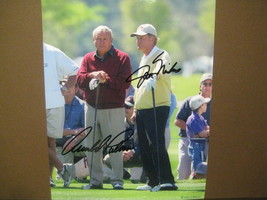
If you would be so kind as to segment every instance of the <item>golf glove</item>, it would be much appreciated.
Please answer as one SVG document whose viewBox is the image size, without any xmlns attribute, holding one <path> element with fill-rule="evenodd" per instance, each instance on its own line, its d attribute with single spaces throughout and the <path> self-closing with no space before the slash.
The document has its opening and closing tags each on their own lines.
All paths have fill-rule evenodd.
<svg viewBox="0 0 267 200">
<path fill-rule="evenodd" d="M 158 76 L 154 75 L 152 77 L 147 80 L 146 79 L 145 86 L 145 87 L 147 91 L 151 91 L 153 87 L 154 89 L 156 86 L 156 81 L 157 77 Z"/>
<path fill-rule="evenodd" d="M 90 90 L 94 90 L 98 85 L 99 84 L 99 80 L 95 78 L 94 78 L 89 82 L 89 86 Z"/>
</svg>

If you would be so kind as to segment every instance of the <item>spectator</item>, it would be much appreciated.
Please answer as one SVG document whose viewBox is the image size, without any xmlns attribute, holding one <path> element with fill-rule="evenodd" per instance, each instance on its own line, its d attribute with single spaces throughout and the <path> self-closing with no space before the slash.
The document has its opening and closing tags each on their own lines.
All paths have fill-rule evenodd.
<svg viewBox="0 0 267 200">
<path fill-rule="evenodd" d="M 61 91 L 68 91 L 75 83 L 76 75 L 78 68 L 76 64 L 67 56 L 60 50 L 43 42 L 44 66 L 45 89 L 46 111 L 47 128 L 48 144 L 49 159 L 50 179 L 50 183 L 51 187 L 56 186 L 52 180 L 52 175 L 53 167 L 56 167 L 58 175 L 64 180 L 64 187 L 68 187 L 71 181 L 71 177 L 68 165 L 63 165 L 56 155 L 56 138 L 62 138 L 63 134 L 64 116 L 64 99 Z M 66 83 L 61 89 L 60 84 L 60 80 L 66 76 L 69 78 Z"/>
<path fill-rule="evenodd" d="M 189 141 L 187 137 L 186 130 L 186 122 L 188 118 L 191 114 L 192 112 L 189 105 L 189 102 L 192 97 L 187 97 L 189 98 L 185 99 L 176 116 L 175 125 L 179 127 L 180 128 L 180 132 L 179 134 L 180 138 L 178 146 L 178 152 L 179 158 L 178 156 L 179 163 L 177 168 L 178 174 L 178 175 L 177 179 L 182 180 L 187 179 L 190 177 L 191 173 L 191 161 L 188 154 L 188 149 Z M 212 92 L 212 74 L 208 73 L 206 73 L 201 76 L 200 81 L 200 92 L 199 94 L 205 98 L 211 98 Z M 208 125 L 210 125 L 210 116 L 211 100 L 207 105 L 207 111 L 201 115 L 207 120 Z"/>
<path fill-rule="evenodd" d="M 79 87 L 85 90 L 86 103 L 86 127 L 91 127 L 95 128 L 89 136 L 87 136 L 85 142 L 87 147 L 89 148 L 93 146 L 93 141 L 102 140 L 110 135 L 114 138 L 116 137 L 110 145 L 117 144 L 123 140 L 123 134 L 117 135 L 125 130 L 124 121 L 124 111 L 123 109 L 126 92 L 130 85 L 131 84 L 125 81 L 127 78 L 131 76 L 131 66 L 129 56 L 112 45 L 113 38 L 111 29 L 105 26 L 98 26 L 93 32 L 93 40 L 96 50 L 85 55 L 77 76 L 77 82 Z M 91 166 L 90 183 L 82 188 L 85 189 L 103 189 L 103 153 L 101 148 L 98 152 L 86 152 L 89 163 L 92 160 Z M 122 152 L 110 153 L 111 166 L 113 170 L 112 173 L 111 183 L 114 189 L 123 189 L 123 163 Z"/>
<path fill-rule="evenodd" d="M 65 116 L 64 125 L 63 138 L 57 139 L 56 142 L 57 149 L 56 147 L 58 157 L 61 161 L 63 163 L 69 163 L 71 167 L 72 171 L 71 172 L 72 179 L 73 179 L 77 176 L 75 174 L 74 161 L 78 159 L 73 159 L 76 157 L 85 157 L 85 153 L 83 152 L 71 152 L 71 151 L 64 155 L 62 155 L 62 149 L 66 143 L 72 136 L 76 136 L 76 140 L 81 139 L 86 135 L 83 131 L 85 129 L 84 114 L 84 103 L 82 100 L 75 96 L 75 95 L 78 89 L 76 84 L 75 86 L 71 86 L 68 91 L 62 91 L 62 93 L 65 99 Z M 65 81 L 62 81 L 62 85 L 65 85 Z"/>
<path fill-rule="evenodd" d="M 192 113 L 187 120 L 186 125 L 186 132 L 189 139 L 188 153 L 191 160 L 191 165 L 193 170 L 192 174 L 194 174 L 196 170 L 198 164 L 202 162 L 206 162 L 206 155 L 205 151 L 207 138 L 208 138 L 210 134 L 210 130 L 208 125 L 206 121 L 202 115 L 201 114 L 206 112 L 207 108 L 207 104 L 210 100 L 210 98 L 204 98 L 204 97 L 200 95 L 195 95 L 197 96 L 192 97 L 189 103 L 190 107 L 193 112 Z"/>
<path fill-rule="evenodd" d="M 170 124 L 170 118 L 171 118 L 174 111 L 176 109 L 177 103 L 176 97 L 174 93 L 172 91 L 171 93 L 171 97 L 170 110 L 166 125 L 165 132 L 165 145 L 167 150 L 168 150 L 170 143 L 171 139 Z"/>
<path fill-rule="evenodd" d="M 165 70 L 169 70 L 171 61 L 167 52 L 156 46 L 158 41 L 157 32 L 154 26 L 150 24 L 143 24 L 138 27 L 136 32 L 130 35 L 132 37 L 136 37 L 137 47 L 144 54 L 141 60 L 138 71 L 138 77 L 139 81 L 135 93 L 135 111 L 132 117 L 133 122 L 136 120 L 138 137 L 141 156 L 143 164 L 143 168 L 149 180 L 146 186 L 138 186 L 137 190 L 150 190 L 154 191 L 161 190 L 177 190 L 171 169 L 169 157 L 165 145 L 165 136 L 164 136 L 166 124 L 170 108 L 171 84 L 171 74 L 163 72 L 162 67 L 164 64 Z M 153 101 L 152 95 L 155 90 L 155 101 Z"/>
<path fill-rule="evenodd" d="M 129 96 L 134 96 L 135 89 L 131 84 L 130 86 L 126 91 L 126 98 Z"/>
</svg>

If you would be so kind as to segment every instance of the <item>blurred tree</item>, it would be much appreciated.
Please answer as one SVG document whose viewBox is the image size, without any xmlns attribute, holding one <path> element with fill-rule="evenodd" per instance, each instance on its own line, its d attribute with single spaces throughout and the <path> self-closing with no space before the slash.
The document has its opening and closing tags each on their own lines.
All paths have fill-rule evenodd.
<svg viewBox="0 0 267 200">
<path fill-rule="evenodd" d="M 200 14 L 198 19 L 200 26 L 200 27 L 208 36 L 210 41 L 213 43 L 214 37 L 215 19 L 215 0 L 206 0 L 204 1 L 203 1 L 200 7 Z"/>
<path fill-rule="evenodd" d="M 91 7 L 87 6 L 84 2 L 75 0 L 42 0 L 42 6 L 43 28 L 43 35 L 44 41 L 53 45 L 61 49 L 68 55 L 73 58 L 77 56 L 83 56 L 88 50 L 88 40 L 92 38 L 91 35 L 88 38 L 88 29 L 95 24 L 99 23 L 104 21 L 103 14 L 107 11 L 102 5 L 98 5 Z"/>
<path fill-rule="evenodd" d="M 96 23 L 87 30 L 90 34 L 89 47 L 88 51 L 92 51 L 96 49 L 95 48 L 92 40 L 91 39 L 91 34 L 94 29 L 99 25 L 105 25 L 112 29 L 113 34 L 114 38 L 113 39 L 113 43 L 115 47 L 125 51 L 125 50 L 122 45 L 121 40 L 122 34 L 122 30 L 123 28 L 121 24 L 121 14 L 120 10 L 118 6 L 121 0 L 82 0 L 89 6 L 101 6 L 105 8 L 105 12 L 102 13 L 102 17 L 105 19 L 100 23 Z"/>
<path fill-rule="evenodd" d="M 178 27 L 172 23 L 173 19 L 171 14 L 170 5 L 168 1 L 154 0 L 134 0 L 136 1 L 128 0 L 124 0 L 120 2 L 120 7 L 122 14 L 122 22 L 121 20 L 124 35 L 122 40 L 124 48 L 130 53 L 134 66 L 134 68 L 137 68 L 140 59 L 141 53 L 137 51 L 136 47 L 135 38 L 130 38 L 130 34 L 136 31 L 137 27 L 142 24 L 149 23 L 155 26 L 157 30 L 159 39 L 158 44 L 159 47 L 168 51 L 172 58 L 172 62 L 176 62 L 180 52 L 180 46 L 178 38 L 179 34 Z"/>
<path fill-rule="evenodd" d="M 168 0 L 171 5 L 172 13 L 173 24 L 177 26 L 180 32 L 178 40 L 179 40 L 181 46 L 182 52 L 180 53 L 181 57 L 180 56 L 180 61 L 185 61 L 190 60 L 203 55 L 210 56 L 212 55 L 213 45 L 213 40 L 210 39 L 206 32 L 202 29 L 198 19 L 199 19 L 200 14 L 204 14 L 207 10 L 206 9 L 202 9 L 202 5 L 206 3 L 207 0 Z M 209 18 L 209 15 L 206 17 Z M 213 12 L 215 12 L 214 10 L 213 8 Z M 212 13 L 212 6 L 211 11 Z"/>
<path fill-rule="evenodd" d="M 44 41 L 52 44 L 60 48 L 72 57 L 81 56 L 95 49 L 92 39 L 92 32 L 95 27 L 102 24 L 108 26 L 113 30 L 114 38 L 113 42 L 116 47 L 126 52 L 130 55 L 134 70 L 137 68 L 140 60 L 141 54 L 136 47 L 135 38 L 131 38 L 130 34 L 134 32 L 139 25 L 145 23 L 151 23 L 157 28 L 158 32 L 159 41 L 158 45 L 170 53 L 173 63 L 176 62 L 181 66 L 183 61 L 190 60 L 203 55 L 211 56 L 213 52 L 213 36 L 214 28 L 215 0 L 167 0 L 163 1 L 159 0 L 55 0 L 42 0 L 43 5 L 43 17 Z"/>
</svg>

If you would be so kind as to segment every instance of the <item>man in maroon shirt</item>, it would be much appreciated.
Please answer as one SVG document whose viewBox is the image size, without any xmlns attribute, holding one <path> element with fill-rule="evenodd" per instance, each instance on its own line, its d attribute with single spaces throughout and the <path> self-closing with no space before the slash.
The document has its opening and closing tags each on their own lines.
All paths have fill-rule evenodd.
<svg viewBox="0 0 267 200">
<path fill-rule="evenodd" d="M 103 149 L 106 145 L 99 149 L 92 151 L 92 148 L 99 139 L 101 142 L 111 134 L 111 138 L 107 143 L 108 146 L 107 151 L 116 147 L 124 138 L 124 134 L 119 134 L 125 130 L 124 121 L 124 108 L 123 110 L 126 89 L 130 87 L 130 82 L 126 82 L 126 80 L 131 74 L 131 65 L 129 56 L 125 53 L 113 47 L 112 42 L 113 38 L 111 29 L 105 26 L 98 26 L 93 32 L 93 39 L 96 50 L 85 55 L 77 76 L 77 83 L 79 87 L 84 89 L 85 93 L 84 98 L 87 102 L 85 111 L 86 127 L 95 127 L 95 130 L 89 130 L 88 135 L 84 141 L 85 146 L 90 149 L 86 152 L 89 164 L 92 158 L 92 166 L 90 178 L 90 184 L 83 187 L 83 189 L 103 189 L 103 168 L 102 170 Z M 111 179 L 111 183 L 114 189 L 123 189 L 123 162 L 122 151 L 115 150 L 110 156 L 113 173 Z M 97 116 L 95 121 L 95 109 L 97 109 Z M 98 100 L 96 103 L 97 93 L 98 89 Z M 95 137 L 93 140 L 94 134 L 95 132 Z"/>
</svg>

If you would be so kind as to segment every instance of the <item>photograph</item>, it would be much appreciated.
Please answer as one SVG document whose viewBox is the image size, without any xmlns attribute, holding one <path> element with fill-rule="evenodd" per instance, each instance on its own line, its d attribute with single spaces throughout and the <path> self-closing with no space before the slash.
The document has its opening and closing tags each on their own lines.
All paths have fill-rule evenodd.
<svg viewBox="0 0 267 200">
<path fill-rule="evenodd" d="M 247 1 L 185 0 L 56 0 L 1 0 L 0 5 L 0 46 L 1 100 L 1 117 L 0 121 L 2 145 L 0 145 L 1 168 L 0 199 L 50 199 L 54 200 L 77 199 L 138 199 L 143 200 L 156 198 L 160 200 L 193 199 L 262 199 L 267 197 L 265 165 L 262 161 L 266 156 L 266 143 L 261 134 L 267 129 L 265 121 L 267 115 L 266 100 L 266 50 L 266 10 L 267 2 L 260 0 Z"/>
</svg>

